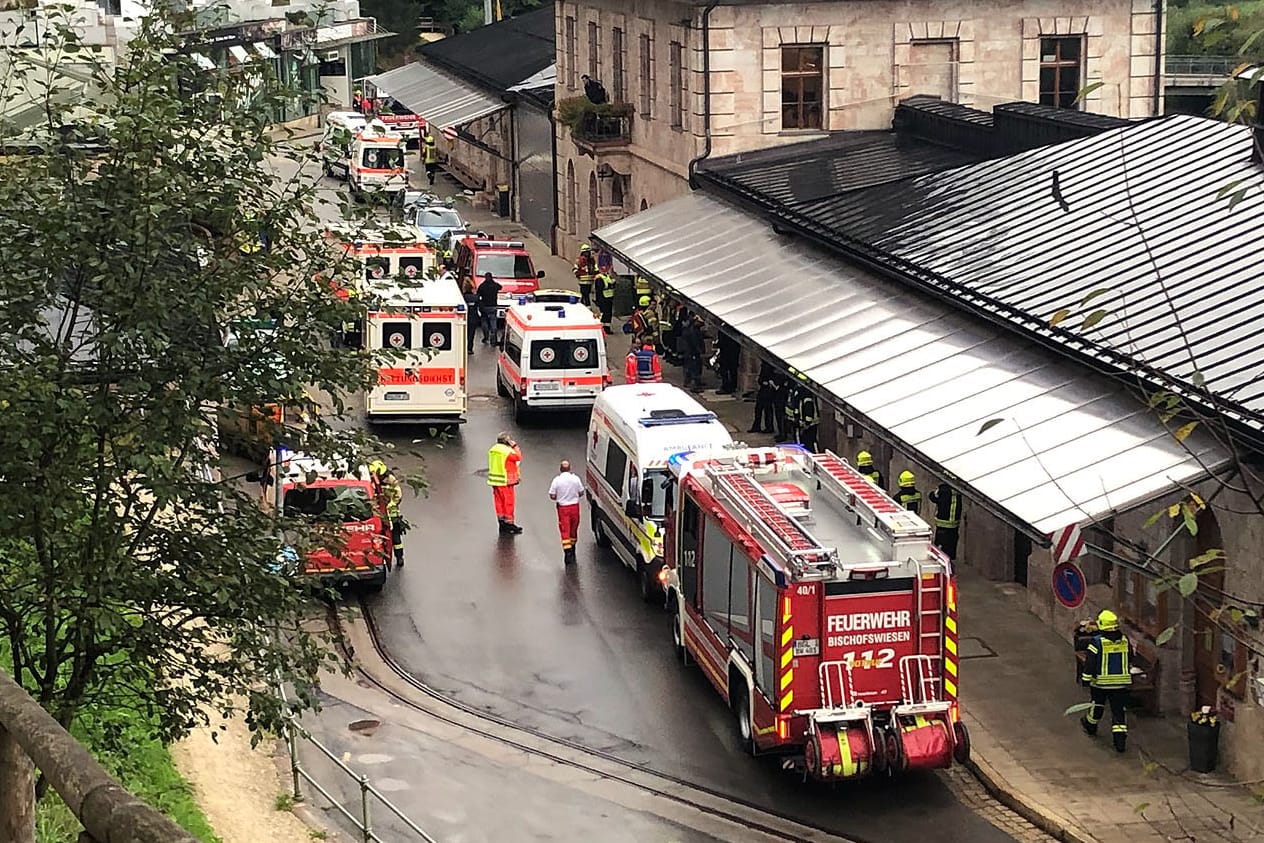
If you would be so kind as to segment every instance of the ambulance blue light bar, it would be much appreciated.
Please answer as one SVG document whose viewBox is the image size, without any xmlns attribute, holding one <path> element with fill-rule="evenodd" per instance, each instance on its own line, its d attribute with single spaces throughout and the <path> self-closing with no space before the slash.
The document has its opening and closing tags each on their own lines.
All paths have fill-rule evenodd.
<svg viewBox="0 0 1264 843">
<path fill-rule="evenodd" d="M 717 420 L 716 414 L 712 412 L 697 414 L 684 414 L 658 417 L 654 416 L 646 417 L 639 420 L 640 425 L 646 427 L 669 426 L 674 425 L 707 423 Z"/>
</svg>

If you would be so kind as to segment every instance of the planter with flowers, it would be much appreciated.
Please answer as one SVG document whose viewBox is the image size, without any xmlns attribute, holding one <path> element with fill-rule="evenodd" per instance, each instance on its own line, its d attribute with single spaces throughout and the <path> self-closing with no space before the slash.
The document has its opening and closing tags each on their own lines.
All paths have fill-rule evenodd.
<svg viewBox="0 0 1264 843">
<path fill-rule="evenodd" d="M 1189 745 L 1190 769 L 1196 772 L 1209 773 L 1215 770 L 1218 758 L 1218 746 L 1220 730 L 1220 720 L 1215 710 L 1209 706 L 1204 707 L 1191 713 L 1187 728 Z"/>
</svg>

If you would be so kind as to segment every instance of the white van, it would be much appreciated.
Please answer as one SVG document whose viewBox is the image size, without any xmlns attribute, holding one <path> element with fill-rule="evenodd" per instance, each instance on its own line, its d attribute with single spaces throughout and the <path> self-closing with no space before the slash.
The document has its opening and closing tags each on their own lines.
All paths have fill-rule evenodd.
<svg viewBox="0 0 1264 843">
<path fill-rule="evenodd" d="M 329 112 L 324 121 L 324 131 L 318 147 L 321 154 L 322 170 L 325 175 L 334 176 L 345 181 L 349 178 L 350 164 L 350 147 L 356 135 L 368 125 L 366 118 L 360 113 L 352 111 Z"/>
<path fill-rule="evenodd" d="M 721 449 L 734 443 L 725 425 L 685 391 L 666 383 L 615 385 L 603 391 L 593 409 L 587 441 L 586 476 L 587 495 L 591 503 L 591 524 L 598 546 L 612 547 L 621 560 L 637 573 L 643 599 L 650 601 L 660 592 L 659 574 L 663 569 L 662 530 L 674 483 L 667 464 L 670 457 L 681 452 Z"/>
<path fill-rule="evenodd" d="M 543 410 L 561 411 L 590 408 L 610 381 L 603 328 L 592 312 L 572 295 L 566 302 L 535 302 L 523 297 L 506 309 L 504 339 L 497 360 L 497 391 L 500 396 L 513 398 L 515 419 L 528 412 Z"/>
</svg>

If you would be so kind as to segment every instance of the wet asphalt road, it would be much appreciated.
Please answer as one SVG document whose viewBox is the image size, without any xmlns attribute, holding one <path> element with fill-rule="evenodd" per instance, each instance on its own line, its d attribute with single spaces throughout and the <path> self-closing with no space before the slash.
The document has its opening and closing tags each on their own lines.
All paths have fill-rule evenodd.
<svg viewBox="0 0 1264 843">
<path fill-rule="evenodd" d="M 808 785 L 780 770 L 774 759 L 754 759 L 739 751 L 727 707 L 695 667 L 683 668 L 674 657 L 664 609 L 641 602 L 631 572 L 592 539 L 589 513 L 585 509 L 576 566 L 563 566 L 554 509 L 545 492 L 561 458 L 568 458 L 582 474 L 586 417 L 547 416 L 515 426 L 505 401 L 495 396 L 493 354 L 481 344 L 471 365 L 471 412 L 462 432 L 444 441 L 413 443 L 417 429 L 383 426 L 377 432 L 403 450 L 420 450 L 421 458 L 401 454 L 394 462 L 407 471 L 423 466 L 431 487 L 427 498 L 407 498 L 403 515 L 415 525 L 408 537 L 406 566 L 370 604 L 392 655 L 411 672 L 452 697 L 540 731 L 603 750 L 864 841 L 920 841 L 930 832 L 941 843 L 988 843 L 1013 840 L 959 803 L 942 780 L 934 774 L 832 787 Z M 515 538 L 498 536 L 489 487 L 485 485 L 486 452 L 500 430 L 511 430 L 523 449 L 523 482 L 518 491 L 518 522 L 526 531 Z"/>
</svg>

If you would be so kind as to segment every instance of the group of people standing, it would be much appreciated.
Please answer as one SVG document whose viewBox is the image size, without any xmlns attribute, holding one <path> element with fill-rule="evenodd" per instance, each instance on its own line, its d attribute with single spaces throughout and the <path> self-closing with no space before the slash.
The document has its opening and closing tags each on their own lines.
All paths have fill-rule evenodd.
<svg viewBox="0 0 1264 843">
<path fill-rule="evenodd" d="M 519 535 L 524 529 L 515 523 L 516 490 L 521 481 L 521 467 L 522 453 L 518 444 L 508 432 L 502 432 L 489 450 L 487 481 L 493 492 L 493 504 L 501 535 Z M 549 485 L 548 495 L 556 508 L 564 563 L 569 564 L 576 562 L 575 549 L 581 517 L 581 502 L 585 492 L 583 481 L 571 471 L 570 461 L 561 460 L 558 472 Z"/>
</svg>

